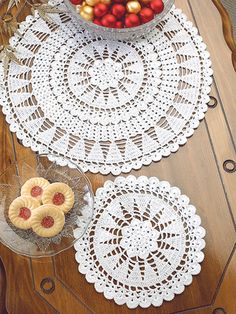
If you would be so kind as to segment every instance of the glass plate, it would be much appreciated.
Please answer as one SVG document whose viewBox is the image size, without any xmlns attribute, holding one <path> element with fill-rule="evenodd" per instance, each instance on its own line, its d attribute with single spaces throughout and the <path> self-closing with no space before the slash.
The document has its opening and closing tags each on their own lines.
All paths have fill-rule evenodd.
<svg viewBox="0 0 236 314">
<path fill-rule="evenodd" d="M 47 158 L 55 159 L 57 156 L 49 155 L 38 155 L 35 157 L 29 157 L 11 165 L 0 177 L 0 241 L 9 248 L 16 253 L 30 257 L 36 257 L 53 256 L 71 247 L 85 232 L 92 218 L 93 213 L 94 197 L 90 182 L 79 167 L 65 160 L 65 164 L 69 164 L 70 167 L 56 164 Z M 42 177 L 46 179 L 51 183 L 56 182 L 63 182 L 69 185 L 75 193 L 75 202 L 73 207 L 65 216 L 65 224 L 63 230 L 56 236 L 49 238 L 44 238 L 36 235 L 31 229 L 23 230 L 16 228 L 10 221 L 8 215 L 8 208 L 12 201 L 19 196 L 21 187 L 25 181 L 33 177 Z M 62 162 L 60 157 L 60 163 Z"/>
</svg>

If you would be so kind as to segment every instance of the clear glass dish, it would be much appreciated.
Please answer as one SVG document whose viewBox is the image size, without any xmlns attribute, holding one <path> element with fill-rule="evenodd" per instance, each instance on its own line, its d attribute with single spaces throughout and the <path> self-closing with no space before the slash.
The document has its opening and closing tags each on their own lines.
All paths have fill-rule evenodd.
<svg viewBox="0 0 236 314">
<path fill-rule="evenodd" d="M 90 182 L 81 170 L 75 165 L 68 161 L 71 167 L 58 165 L 56 162 L 49 161 L 49 157 L 56 160 L 56 156 L 50 155 L 38 155 L 35 157 L 30 157 L 13 164 L 0 175 L 0 241 L 6 246 L 16 253 L 30 257 L 38 257 L 53 256 L 71 247 L 85 232 L 92 218 L 93 213 L 94 197 Z M 36 235 L 31 229 L 23 230 L 16 228 L 10 221 L 8 217 L 8 209 L 10 204 L 16 197 L 20 196 L 20 190 L 25 181 L 33 177 L 43 177 L 51 183 L 56 182 L 63 182 L 69 185 L 75 193 L 75 202 L 73 208 L 65 216 L 65 224 L 63 230 L 56 236 L 49 238 L 43 238 Z"/>
<path fill-rule="evenodd" d="M 65 4 L 69 10 L 76 18 L 79 24 L 86 30 L 92 33 L 105 39 L 118 40 L 131 40 L 139 38 L 148 34 L 151 30 L 155 28 L 156 26 L 170 10 L 174 4 L 174 0 L 163 0 L 165 6 L 163 11 L 161 14 L 157 14 L 154 19 L 147 23 L 141 25 L 137 27 L 129 28 L 118 29 L 114 28 L 108 28 L 97 25 L 89 21 L 84 20 L 80 15 L 80 14 L 76 12 L 76 7 L 68 0 L 64 0 Z"/>
</svg>

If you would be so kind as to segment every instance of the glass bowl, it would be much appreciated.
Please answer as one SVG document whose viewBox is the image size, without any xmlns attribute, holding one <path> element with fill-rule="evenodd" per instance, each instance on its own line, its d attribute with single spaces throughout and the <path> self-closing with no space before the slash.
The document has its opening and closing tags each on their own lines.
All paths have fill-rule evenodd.
<svg viewBox="0 0 236 314">
<path fill-rule="evenodd" d="M 95 24 L 89 21 L 84 20 L 80 15 L 80 14 L 76 12 L 76 6 L 72 4 L 69 0 L 64 0 L 65 4 L 69 10 L 76 18 L 81 27 L 90 32 L 105 39 L 118 40 L 131 40 L 139 38 L 148 34 L 151 30 L 155 28 L 156 26 L 170 10 L 174 4 L 174 0 L 163 0 L 165 6 L 163 11 L 159 14 L 155 15 L 154 19 L 149 22 L 136 27 L 119 29 L 113 28 L 108 28 L 101 26 Z"/>
<path fill-rule="evenodd" d="M 48 158 L 56 160 L 56 156 L 50 155 L 38 155 L 35 157 L 30 157 L 13 164 L 0 175 L 0 241 L 6 246 L 16 253 L 30 257 L 36 257 L 53 256 L 71 247 L 85 232 L 92 218 L 93 213 L 94 197 L 90 183 L 82 171 L 74 164 L 68 161 L 67 162 L 71 167 L 65 166 L 61 166 L 49 160 Z M 69 185 L 75 193 L 75 202 L 73 207 L 65 216 L 65 224 L 62 231 L 56 236 L 49 238 L 38 237 L 31 229 L 23 230 L 16 228 L 10 221 L 8 215 L 9 206 L 13 200 L 19 196 L 21 187 L 25 181 L 33 177 L 43 177 L 51 183 L 56 182 L 63 182 Z"/>
</svg>

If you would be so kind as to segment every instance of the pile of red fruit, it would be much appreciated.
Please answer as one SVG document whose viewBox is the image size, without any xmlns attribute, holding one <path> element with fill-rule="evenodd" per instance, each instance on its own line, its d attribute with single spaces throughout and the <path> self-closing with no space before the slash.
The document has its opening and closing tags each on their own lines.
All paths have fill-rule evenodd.
<svg viewBox="0 0 236 314">
<path fill-rule="evenodd" d="M 85 20 L 90 21 L 100 26 L 111 28 L 126 28 L 135 27 L 148 22 L 154 18 L 156 14 L 160 14 L 164 9 L 164 4 L 162 0 L 70 0 L 71 3 L 76 6 L 77 11 Z"/>
</svg>

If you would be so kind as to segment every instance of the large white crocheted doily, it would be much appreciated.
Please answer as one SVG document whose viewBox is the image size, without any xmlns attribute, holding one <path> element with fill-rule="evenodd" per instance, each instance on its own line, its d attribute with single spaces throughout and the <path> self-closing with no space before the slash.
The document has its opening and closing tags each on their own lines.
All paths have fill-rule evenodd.
<svg viewBox="0 0 236 314">
<path fill-rule="evenodd" d="M 178 9 L 173 9 L 158 26 L 159 27 L 142 40 L 128 42 L 103 40 L 83 31 L 73 18 L 64 13 L 51 15 L 55 23 L 49 24 L 36 15 L 36 17 L 29 16 L 20 26 L 22 37 L 14 36 L 10 42 L 23 66 L 10 62 L 5 81 L 1 64 L 0 67 L 0 83 L 4 88 L 0 95 L 0 102 L 12 131 L 16 132 L 25 146 L 31 147 L 34 151 L 55 153 L 68 158 L 81 166 L 84 171 L 100 172 L 104 174 L 111 172 L 116 175 L 122 172 L 128 172 L 132 169 L 137 169 L 154 161 L 159 161 L 161 157 L 177 151 L 180 145 L 184 144 L 198 126 L 206 111 L 209 98 L 212 71 L 208 53 L 204 44 L 196 29 Z M 55 1 L 62 9 L 66 7 L 59 1 Z"/>
<path fill-rule="evenodd" d="M 144 308 L 152 306 L 160 306 L 164 300 L 172 300 L 175 294 L 179 294 L 184 291 L 184 287 L 192 282 L 192 275 L 197 275 L 201 271 L 200 263 L 204 257 L 202 250 L 206 244 L 203 239 L 206 231 L 200 226 L 201 220 L 199 216 L 195 214 L 196 208 L 190 204 L 187 196 L 181 194 L 178 188 L 170 186 L 168 182 L 159 182 L 156 177 L 149 178 L 142 176 L 136 179 L 133 175 L 126 178 L 120 176 L 113 182 L 107 181 L 103 188 L 98 189 L 95 198 L 95 209 L 93 221 L 84 236 L 76 242 L 75 247 L 77 251 L 76 258 L 79 264 L 79 271 L 86 275 L 87 282 L 94 283 L 96 291 L 102 292 L 107 299 L 113 299 L 118 304 L 126 304 L 130 308 L 134 308 L 139 305 Z"/>
</svg>

